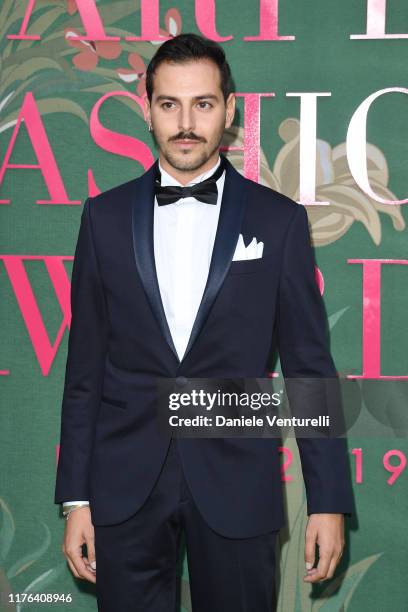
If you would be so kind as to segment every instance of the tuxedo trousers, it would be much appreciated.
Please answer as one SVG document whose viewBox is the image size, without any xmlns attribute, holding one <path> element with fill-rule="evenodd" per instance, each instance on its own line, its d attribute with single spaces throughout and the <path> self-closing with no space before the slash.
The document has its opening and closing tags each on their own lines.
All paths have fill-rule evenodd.
<svg viewBox="0 0 408 612">
<path fill-rule="evenodd" d="M 172 438 L 166 458 L 156 482 L 147 500 L 137 512 L 125 521 L 112 525 L 94 527 L 96 563 L 96 591 L 98 612 L 175 612 L 179 610 L 177 579 L 177 563 L 179 559 L 180 538 L 183 531 L 185 538 L 192 612 L 272 612 L 276 605 L 275 580 L 275 555 L 277 530 L 254 537 L 240 539 L 224 537 L 210 528 L 198 510 L 185 479 L 176 439 Z"/>
</svg>

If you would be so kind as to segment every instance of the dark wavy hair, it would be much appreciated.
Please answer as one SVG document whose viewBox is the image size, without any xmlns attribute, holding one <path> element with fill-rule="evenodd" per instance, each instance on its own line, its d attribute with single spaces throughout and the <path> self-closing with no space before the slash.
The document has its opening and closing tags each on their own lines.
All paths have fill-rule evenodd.
<svg viewBox="0 0 408 612">
<path fill-rule="evenodd" d="M 146 73 L 146 92 L 150 103 L 152 99 L 153 89 L 153 80 L 154 72 L 162 62 L 166 61 L 180 63 L 188 62 L 203 59 L 208 59 L 214 62 L 219 68 L 221 80 L 221 87 L 225 102 L 233 89 L 233 85 L 230 67 L 226 59 L 224 51 L 219 44 L 194 33 L 183 33 L 166 41 L 160 46 L 148 65 Z"/>
</svg>

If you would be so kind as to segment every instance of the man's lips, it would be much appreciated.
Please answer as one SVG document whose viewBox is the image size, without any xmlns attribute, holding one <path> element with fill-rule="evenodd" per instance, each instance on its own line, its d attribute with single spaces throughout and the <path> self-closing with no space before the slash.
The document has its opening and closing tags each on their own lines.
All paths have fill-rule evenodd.
<svg viewBox="0 0 408 612">
<path fill-rule="evenodd" d="M 197 144 L 201 141 L 193 140 L 176 140 L 172 142 L 174 142 L 178 145 L 189 146 L 196 144 Z"/>
</svg>

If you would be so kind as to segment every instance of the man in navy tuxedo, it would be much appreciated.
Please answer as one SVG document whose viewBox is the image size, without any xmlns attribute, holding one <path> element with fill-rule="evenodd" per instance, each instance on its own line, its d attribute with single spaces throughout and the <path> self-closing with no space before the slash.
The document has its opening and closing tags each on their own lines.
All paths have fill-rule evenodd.
<svg viewBox="0 0 408 612">
<path fill-rule="evenodd" d="M 278 348 L 284 377 L 337 377 L 336 369 L 329 351 L 323 302 L 315 278 L 315 265 L 305 208 L 284 195 L 243 177 L 219 151 L 224 130 L 232 125 L 235 109 L 231 75 L 222 47 L 195 34 L 183 34 L 163 43 L 147 68 L 145 116 L 159 148 L 159 157 L 144 175 L 85 200 L 73 265 L 71 289 L 71 323 L 62 410 L 60 450 L 54 503 L 62 503 L 67 519 L 62 550 L 75 577 L 96 582 L 98 609 L 104 612 L 166 612 L 174 609 L 176 598 L 176 564 L 181 533 L 185 534 L 192 603 L 194 612 L 239 611 L 267 612 L 274 608 L 275 547 L 278 530 L 285 524 L 277 437 L 203 438 L 173 437 L 158 431 L 155 408 L 157 378 L 173 379 L 181 392 L 191 378 L 266 378 L 271 357 Z M 345 439 L 297 438 L 306 490 L 308 521 L 305 536 L 305 582 L 315 582 L 332 577 L 344 548 L 344 515 L 354 513 Z M 316 543 L 319 547 L 319 562 L 314 569 Z"/>
</svg>

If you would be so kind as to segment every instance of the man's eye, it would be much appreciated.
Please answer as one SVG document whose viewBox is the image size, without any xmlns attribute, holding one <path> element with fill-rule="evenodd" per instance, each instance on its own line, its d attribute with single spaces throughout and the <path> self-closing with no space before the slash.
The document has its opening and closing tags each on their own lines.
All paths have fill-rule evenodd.
<svg viewBox="0 0 408 612">
<path fill-rule="evenodd" d="M 170 102 L 164 102 L 162 105 L 162 107 L 167 108 L 172 107 L 170 106 L 175 103 Z"/>
<path fill-rule="evenodd" d="M 203 101 L 198 103 L 201 108 L 209 108 L 213 106 L 208 102 L 206 101 Z"/>
</svg>

